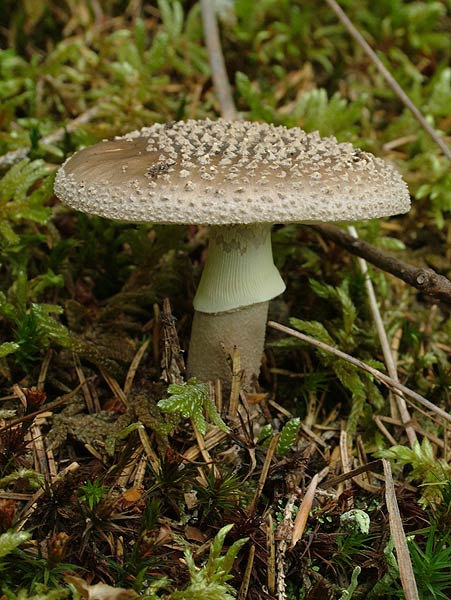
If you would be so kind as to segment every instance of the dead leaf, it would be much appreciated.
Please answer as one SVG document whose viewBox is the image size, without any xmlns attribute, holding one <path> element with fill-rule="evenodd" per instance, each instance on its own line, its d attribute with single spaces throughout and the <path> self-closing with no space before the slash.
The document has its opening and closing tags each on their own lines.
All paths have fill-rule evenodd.
<svg viewBox="0 0 451 600">
<path fill-rule="evenodd" d="M 115 588 L 103 583 L 98 583 L 92 586 L 82 579 L 78 577 L 70 575 L 66 575 L 65 579 L 66 583 L 72 584 L 80 594 L 82 600 L 131 600 L 137 598 L 138 594 L 134 591 L 121 588 Z"/>
</svg>

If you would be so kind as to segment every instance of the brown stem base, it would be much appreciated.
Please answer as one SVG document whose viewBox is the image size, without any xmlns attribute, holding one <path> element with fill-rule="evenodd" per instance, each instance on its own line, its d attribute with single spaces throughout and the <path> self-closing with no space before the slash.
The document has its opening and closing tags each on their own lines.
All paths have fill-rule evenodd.
<svg viewBox="0 0 451 600">
<path fill-rule="evenodd" d="M 240 355 L 240 361 L 243 372 L 243 386 L 249 390 L 252 383 L 253 375 L 258 376 L 264 347 L 265 335 L 268 307 L 268 302 L 262 302 L 233 311 L 218 313 L 206 313 L 195 311 L 188 357 L 187 373 L 189 377 L 194 376 L 202 381 L 221 379 L 227 389 L 230 385 L 232 374 L 230 355 L 236 345 Z"/>
</svg>

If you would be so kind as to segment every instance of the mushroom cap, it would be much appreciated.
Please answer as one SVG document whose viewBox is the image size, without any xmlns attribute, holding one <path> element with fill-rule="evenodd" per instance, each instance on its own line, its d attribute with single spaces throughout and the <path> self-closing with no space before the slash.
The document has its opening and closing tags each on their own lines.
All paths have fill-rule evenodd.
<svg viewBox="0 0 451 600">
<path fill-rule="evenodd" d="M 56 195 L 69 206 L 88 213 L 119 220 L 156 223 L 231 224 L 349 221 L 392 215 L 408 211 L 410 204 L 407 186 L 393 166 L 369 153 L 356 149 L 349 143 L 338 143 L 334 137 L 321 138 L 317 132 L 307 133 L 300 129 L 262 123 L 216 120 L 191 120 L 154 125 L 81 150 L 68 159 L 58 171 L 55 184 Z"/>
</svg>

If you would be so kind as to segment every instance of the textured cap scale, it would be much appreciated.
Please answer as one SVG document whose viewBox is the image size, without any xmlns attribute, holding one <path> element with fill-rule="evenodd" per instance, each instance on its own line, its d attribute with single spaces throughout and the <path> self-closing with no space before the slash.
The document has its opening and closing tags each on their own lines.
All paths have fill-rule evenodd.
<svg viewBox="0 0 451 600">
<path fill-rule="evenodd" d="M 154 125 L 112 140 L 99 143 L 76 153 L 58 171 L 55 186 L 56 195 L 69 206 L 85 212 L 119 220 L 156 223 L 229 224 L 347 221 L 373 218 L 406 212 L 410 205 L 407 187 L 396 170 L 391 165 L 369 153 L 358 150 L 348 143 L 338 143 L 334 137 L 321 138 L 317 132 L 308 134 L 299 129 L 254 122 L 219 120 L 193 120 Z"/>
</svg>

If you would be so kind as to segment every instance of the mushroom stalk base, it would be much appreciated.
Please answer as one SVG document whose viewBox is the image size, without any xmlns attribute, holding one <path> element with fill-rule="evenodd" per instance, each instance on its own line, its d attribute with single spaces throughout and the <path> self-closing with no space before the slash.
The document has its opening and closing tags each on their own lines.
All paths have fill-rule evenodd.
<svg viewBox="0 0 451 600">
<path fill-rule="evenodd" d="M 202 381 L 221 379 L 225 388 L 229 389 L 232 376 L 231 363 L 228 359 L 236 345 L 240 355 L 240 368 L 244 371 L 243 384 L 244 389 L 250 389 L 253 377 L 259 374 L 264 345 L 268 308 L 268 302 L 261 302 L 237 310 L 217 313 L 206 313 L 195 311 L 188 357 L 187 373 L 190 377 L 194 376 Z"/>
</svg>

